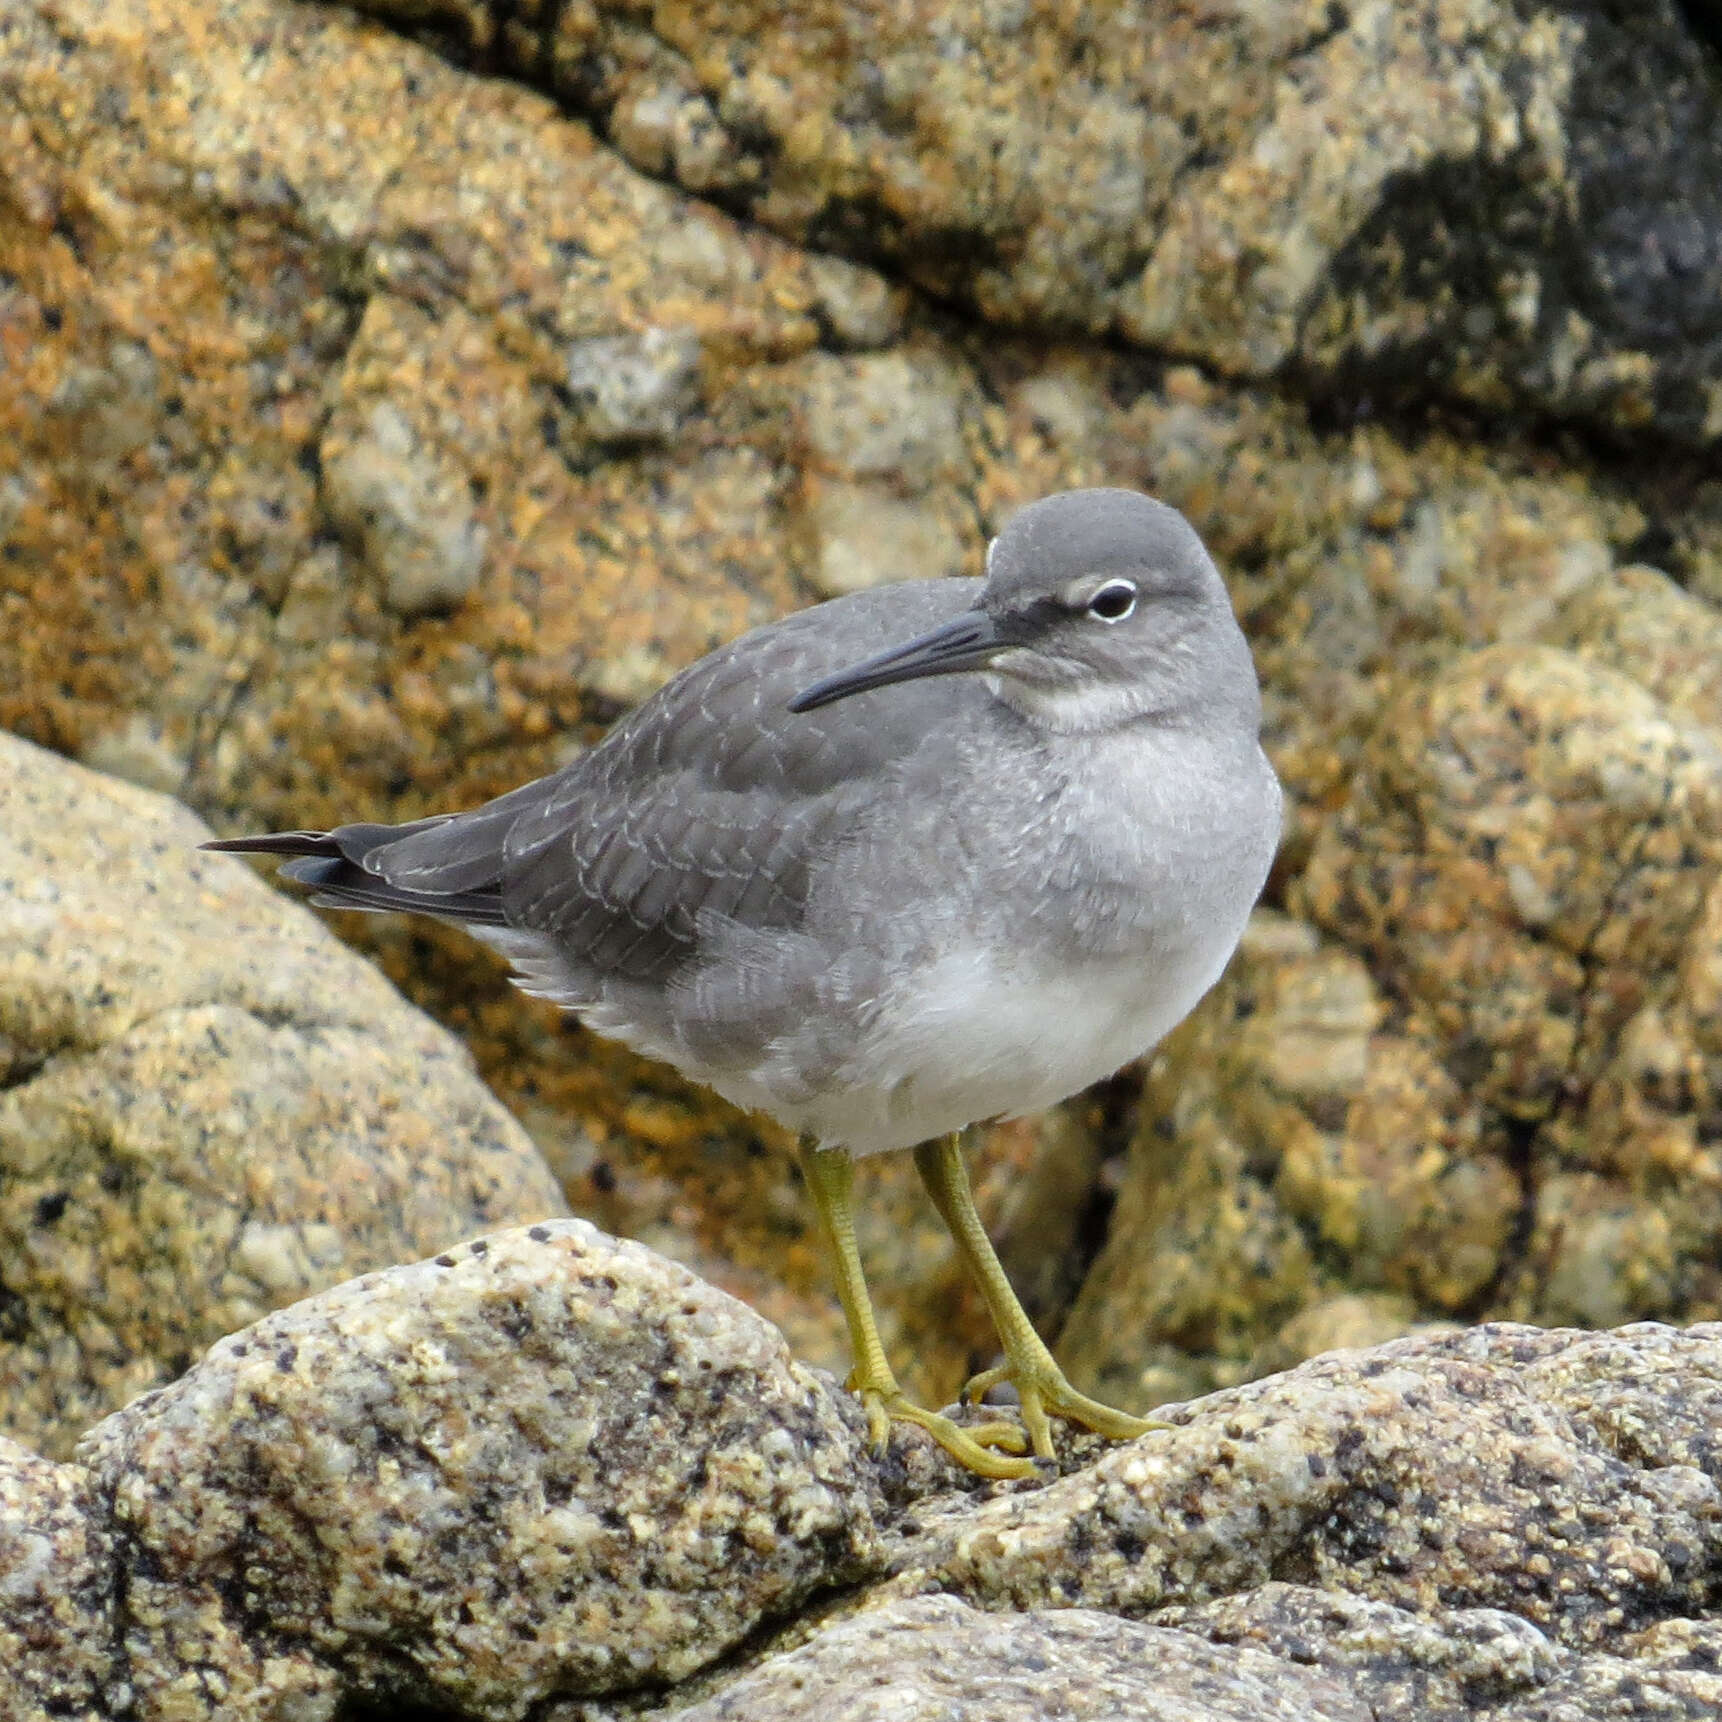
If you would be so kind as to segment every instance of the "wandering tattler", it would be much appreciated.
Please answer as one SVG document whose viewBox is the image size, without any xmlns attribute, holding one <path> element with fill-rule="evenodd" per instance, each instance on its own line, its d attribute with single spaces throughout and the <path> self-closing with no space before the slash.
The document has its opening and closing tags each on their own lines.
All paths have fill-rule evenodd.
<svg viewBox="0 0 1722 1722">
<path fill-rule="evenodd" d="M 1280 830 L 1280 788 L 1259 743 L 1260 697 L 1250 654 L 1212 560 L 1179 512 L 1133 492 L 1098 488 L 1055 495 L 1019 511 L 988 550 L 987 577 L 909 582 L 841 597 L 749 633 L 686 669 L 571 765 L 463 814 L 217 841 L 210 849 L 295 856 L 283 873 L 315 888 L 319 905 L 427 914 L 461 924 L 508 956 L 523 989 L 800 1133 L 802 1166 L 831 1256 L 855 1354 L 851 1378 L 880 1444 L 898 1419 L 924 1426 L 958 1461 L 988 1476 L 1022 1476 L 1053 1453 L 1048 1412 L 1122 1439 L 1153 1426 L 1082 1395 L 1069 1383 L 1018 1303 L 977 1216 L 955 1132 L 976 1120 L 1045 1109 L 1149 1049 L 1188 1012 L 1221 973 L 1267 874 Z M 850 1212 L 854 1157 L 906 1147 L 989 1307 L 1006 1361 L 967 1384 L 970 1398 L 1013 1383 L 1023 1420 L 968 1426 L 907 1401 L 885 1357 L 864 1281 Z"/>
</svg>

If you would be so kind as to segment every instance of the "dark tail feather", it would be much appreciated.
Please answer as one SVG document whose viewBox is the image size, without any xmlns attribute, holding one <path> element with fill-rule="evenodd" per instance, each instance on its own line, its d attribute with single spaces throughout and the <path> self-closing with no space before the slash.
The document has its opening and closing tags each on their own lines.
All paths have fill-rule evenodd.
<svg viewBox="0 0 1722 1722">
<path fill-rule="evenodd" d="M 315 831 L 295 831 L 207 841 L 199 846 L 202 850 L 228 853 L 340 858 L 344 852 L 334 833 Z"/>
<path fill-rule="evenodd" d="M 307 831 L 276 833 L 206 842 L 201 849 L 229 853 L 292 856 L 280 873 L 315 890 L 315 905 L 378 912 L 404 912 L 428 915 L 457 922 L 506 926 L 498 886 L 441 893 L 398 886 L 363 864 L 368 853 L 447 820 L 448 816 L 439 816 L 405 825 L 353 824 L 327 832 Z"/>
</svg>

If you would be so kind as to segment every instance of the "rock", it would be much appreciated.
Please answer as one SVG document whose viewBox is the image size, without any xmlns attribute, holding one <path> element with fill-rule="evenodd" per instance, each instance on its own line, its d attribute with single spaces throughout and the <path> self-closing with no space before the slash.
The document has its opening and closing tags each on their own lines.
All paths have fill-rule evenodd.
<svg viewBox="0 0 1722 1722">
<path fill-rule="evenodd" d="M 1335 1682 L 1279 1657 L 1215 1646 L 1198 1637 L 1077 1607 L 1000 1615 L 982 1613 L 950 1597 L 924 1597 L 885 1605 L 818 1632 L 810 1642 L 732 1683 L 716 1698 L 665 1712 L 663 1722 L 876 1722 L 885 1717 L 937 1717 L 944 1722 L 1045 1722 L 1095 1716 L 1177 1722 L 1373 1722 L 1372 1713 Z"/>
<path fill-rule="evenodd" d="M 1305 387 L 1369 409 L 1448 397 L 1710 444 L 1722 431 L 1716 398 L 1722 331 L 1714 306 L 1722 258 L 1722 105 L 1692 9 L 1664 0 L 1623 13 L 1594 1 L 1555 8 L 1471 0 L 1243 9 L 1190 26 L 1140 3 L 1084 15 L 1009 10 L 978 26 L 967 8 L 937 1 L 888 15 L 824 0 L 785 23 L 767 6 L 659 8 L 649 30 L 621 7 L 564 8 L 496 35 L 500 58 L 595 120 L 628 159 L 797 242 L 888 261 L 940 300 L 957 300 L 987 323 L 1111 333 L 1153 353 L 1177 352 L 1231 376 L 1293 375 Z M 364 0 L 366 10 L 413 25 L 424 15 L 419 0 Z M 490 34 L 485 8 L 468 5 L 466 32 Z"/>
<path fill-rule="evenodd" d="M 1722 733 L 1722 618 L 1714 604 L 1689 594 L 1659 569 L 1630 565 L 1616 571 L 1611 579 L 1588 584 L 1538 631 L 1542 639 L 1623 674 L 1687 719 Z"/>
<path fill-rule="evenodd" d="M 816 468 L 850 479 L 891 480 L 921 490 L 960 472 L 966 464 L 962 433 L 966 394 L 972 386 L 944 355 L 926 344 L 891 352 L 844 357 L 819 353 L 799 367 L 804 389 L 801 411 L 804 431 Z"/>
<path fill-rule="evenodd" d="M 570 345 L 564 381 L 580 428 L 601 446 L 669 441 L 697 405 L 700 346 L 693 334 L 653 327 L 637 335 L 593 336 Z"/>
<path fill-rule="evenodd" d="M 365 563 L 381 580 L 385 605 L 404 619 L 455 609 L 475 587 L 483 565 L 485 534 L 476 521 L 463 476 L 429 459 L 399 408 L 384 400 L 376 404 L 362 423 L 344 432 L 331 427 L 322 444 L 323 493 L 331 520 L 356 544 Z"/>
<path fill-rule="evenodd" d="M 1139 1618 L 1163 1606 L 1210 1603 L 1285 1578 L 1422 1615 L 1453 1605 L 1510 1612 L 1552 1642 L 1577 1651 L 1617 1651 L 1650 1622 L 1702 1619 L 1722 1556 L 1722 1330 L 1713 1324 L 1682 1331 L 1646 1325 L 1598 1335 L 1491 1326 L 1319 1359 L 1281 1376 L 1216 1395 L 1180 1412 L 1178 1428 L 1107 1452 L 1086 1469 L 1036 1492 L 991 1500 L 931 1534 L 920 1551 L 920 1571 L 940 1588 L 993 1609 L 1095 1608 Z"/>
<path fill-rule="evenodd" d="M 0 1257 L 5 1263 L 4 1323 L 0 1325 L 0 1407 L 13 1437 L 60 1454 L 90 1421 L 182 1371 L 213 1340 L 300 1296 L 365 1269 L 446 1245 L 499 1222 L 564 1212 L 556 1184 L 524 1133 L 479 1082 L 464 1051 L 300 908 L 286 903 L 233 860 L 195 852 L 208 830 L 178 805 L 0 734 Z"/>
<path fill-rule="evenodd" d="M 1523 1212 L 1478 1264 L 1494 1310 L 1551 1319 L 1614 1321 L 1629 1311 L 1696 1319 L 1717 1311 L 1711 1263 L 1722 1240 L 1721 1176 L 1705 1125 L 1722 1087 L 1712 1014 L 1722 918 L 1722 738 L 1618 672 L 1572 654 L 1528 646 L 1494 648 L 1460 660 L 1439 683 L 1408 692 L 1384 717 L 1343 813 L 1319 841 L 1297 895 L 1307 914 L 1395 978 L 1401 1027 L 1426 1068 L 1420 1110 L 1446 1116 L 1495 1162 L 1501 1198 L 1510 1200 L 1514 1163 L 1525 1165 Z M 1528 1241 L 1519 1260 L 1500 1254 L 1512 1234 Z M 1467 1152 L 1474 1183 L 1487 1164 Z"/>
<path fill-rule="evenodd" d="M 962 427 L 973 412 L 972 382 L 942 354 L 925 345 L 847 358 L 820 353 L 800 367 L 800 420 L 808 451 L 806 510 L 817 550 L 809 579 L 821 596 L 834 597 L 894 579 L 938 577 L 975 571 L 966 538 L 973 537 L 970 512 L 945 495 L 946 487 L 970 469 Z"/>
<path fill-rule="evenodd" d="M 1256 1379 L 1288 1370 L 1304 1360 L 1335 1351 L 1357 1351 L 1372 1348 L 1409 1333 L 1455 1331 L 1452 1324 L 1421 1322 L 1416 1303 L 1405 1295 L 1376 1291 L 1360 1293 L 1338 1293 L 1311 1303 L 1291 1317 L 1253 1352 L 1246 1367 L 1247 1378 Z"/>
<path fill-rule="evenodd" d="M 106 1716 L 106 1699 L 114 1690 L 119 1562 L 113 1530 L 91 1494 L 87 1475 L 78 1467 L 50 1462 L 0 1436 L 0 1669 L 6 1671 L 0 1693 L 0 1714 L 9 1722 L 49 1722 L 50 1718 Z"/>
<path fill-rule="evenodd" d="M 1322 1670 L 1382 1722 L 1590 1722 L 1663 1715 L 1696 1719 L 1709 1715 L 1722 1697 L 1722 1680 L 1714 1673 L 1714 1622 L 1682 1621 L 1624 1637 L 1620 1654 L 1578 1654 L 1559 1645 L 1513 1612 L 1494 1608 L 1439 1608 L 1417 1613 L 1300 1585 L 1272 1582 L 1252 1592 L 1201 1606 L 1163 1610 L 1156 1619 L 1226 1644 L 1255 1647 Z"/>
<path fill-rule="evenodd" d="M 834 597 L 905 577 L 937 577 L 961 572 L 967 551 L 957 531 L 936 507 L 922 500 L 905 501 L 874 485 L 827 481 L 819 483 L 813 493 L 809 515 L 818 540 L 818 561 L 811 580 L 822 597 Z"/>
<path fill-rule="evenodd" d="M 839 1392 L 791 1363 L 780 1336 L 740 1305 L 638 1246 L 609 1240 L 581 1221 L 560 1221 L 490 1236 L 432 1260 L 367 1276 L 298 1304 L 222 1342 L 181 1381 L 139 1400 L 92 1431 L 79 1450 L 127 1543 L 124 1653 L 139 1715 L 233 1721 L 277 1715 L 288 1694 L 310 1714 L 328 1715 L 344 1693 L 411 1698 L 459 1716 L 514 1720 L 548 1695 L 623 1691 L 672 1682 L 703 1666 L 820 1587 L 852 1582 L 881 1566 L 880 1497 L 864 1452 L 863 1420 Z"/>
<path fill-rule="evenodd" d="M 882 274 L 837 257 L 821 255 L 811 258 L 812 279 L 818 295 L 814 313 L 829 332 L 830 342 L 841 349 L 864 350 L 887 347 L 902 333 L 909 296 Z"/>
<path fill-rule="evenodd" d="M 1721 1696 L 1711 1605 L 1722 1557 L 1722 1328 L 1631 1327 L 1603 1335 L 1492 1326 L 1331 1357 L 1181 1409 L 1176 1425 L 1120 1447 L 1092 1441 L 1056 1482 L 953 1487 L 953 1469 L 921 1434 L 900 1434 L 883 1464 L 866 1450 L 863 1419 L 848 1395 L 790 1362 L 778 1335 L 739 1305 L 641 1248 L 567 1220 L 513 1230 L 318 1294 L 223 1341 L 183 1379 L 139 1399 L 92 1431 L 69 1466 L 0 1445 L 0 1643 L 31 1722 L 62 1714 L 246 1722 L 407 1706 L 480 1722 L 597 1722 L 934 1713 L 956 1717 L 1129 1715 L 1332 1722 L 1616 1722 L 1624 1716 L 1707 1717 Z"/>
</svg>

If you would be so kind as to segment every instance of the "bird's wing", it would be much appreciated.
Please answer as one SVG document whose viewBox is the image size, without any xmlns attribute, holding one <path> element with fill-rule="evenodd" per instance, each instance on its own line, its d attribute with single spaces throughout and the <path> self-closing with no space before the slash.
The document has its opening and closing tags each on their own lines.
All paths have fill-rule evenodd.
<svg viewBox="0 0 1722 1722">
<path fill-rule="evenodd" d="M 752 929 L 793 929 L 807 900 L 810 861 L 870 804 L 883 776 L 924 746 L 982 692 L 966 678 L 926 680 L 883 689 L 799 717 L 787 713 L 787 702 L 811 682 L 946 620 L 975 601 L 980 581 L 914 582 L 835 601 L 744 637 L 683 672 L 571 766 L 463 815 L 426 825 L 365 853 L 361 865 L 394 891 L 421 899 L 495 892 L 506 926 L 549 940 L 575 998 L 609 980 L 663 982 L 695 958 L 710 918 Z"/>
</svg>

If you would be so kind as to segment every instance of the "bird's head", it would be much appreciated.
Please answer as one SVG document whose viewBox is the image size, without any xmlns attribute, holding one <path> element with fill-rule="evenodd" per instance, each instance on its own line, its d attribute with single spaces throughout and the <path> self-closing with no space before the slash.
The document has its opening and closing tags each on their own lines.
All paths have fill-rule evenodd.
<svg viewBox="0 0 1722 1722">
<path fill-rule="evenodd" d="M 1253 722 L 1260 717 L 1255 671 L 1222 581 L 1193 527 L 1176 510 L 1133 491 L 1091 488 L 1060 493 L 1026 507 L 1014 516 L 989 548 L 986 583 L 976 606 L 931 631 L 816 683 L 792 701 L 791 710 L 808 711 L 867 689 L 934 675 L 982 674 L 997 697 L 1035 723 L 1067 733 L 1107 729 L 1147 717 L 1168 721 L 1229 706 Z"/>
</svg>

